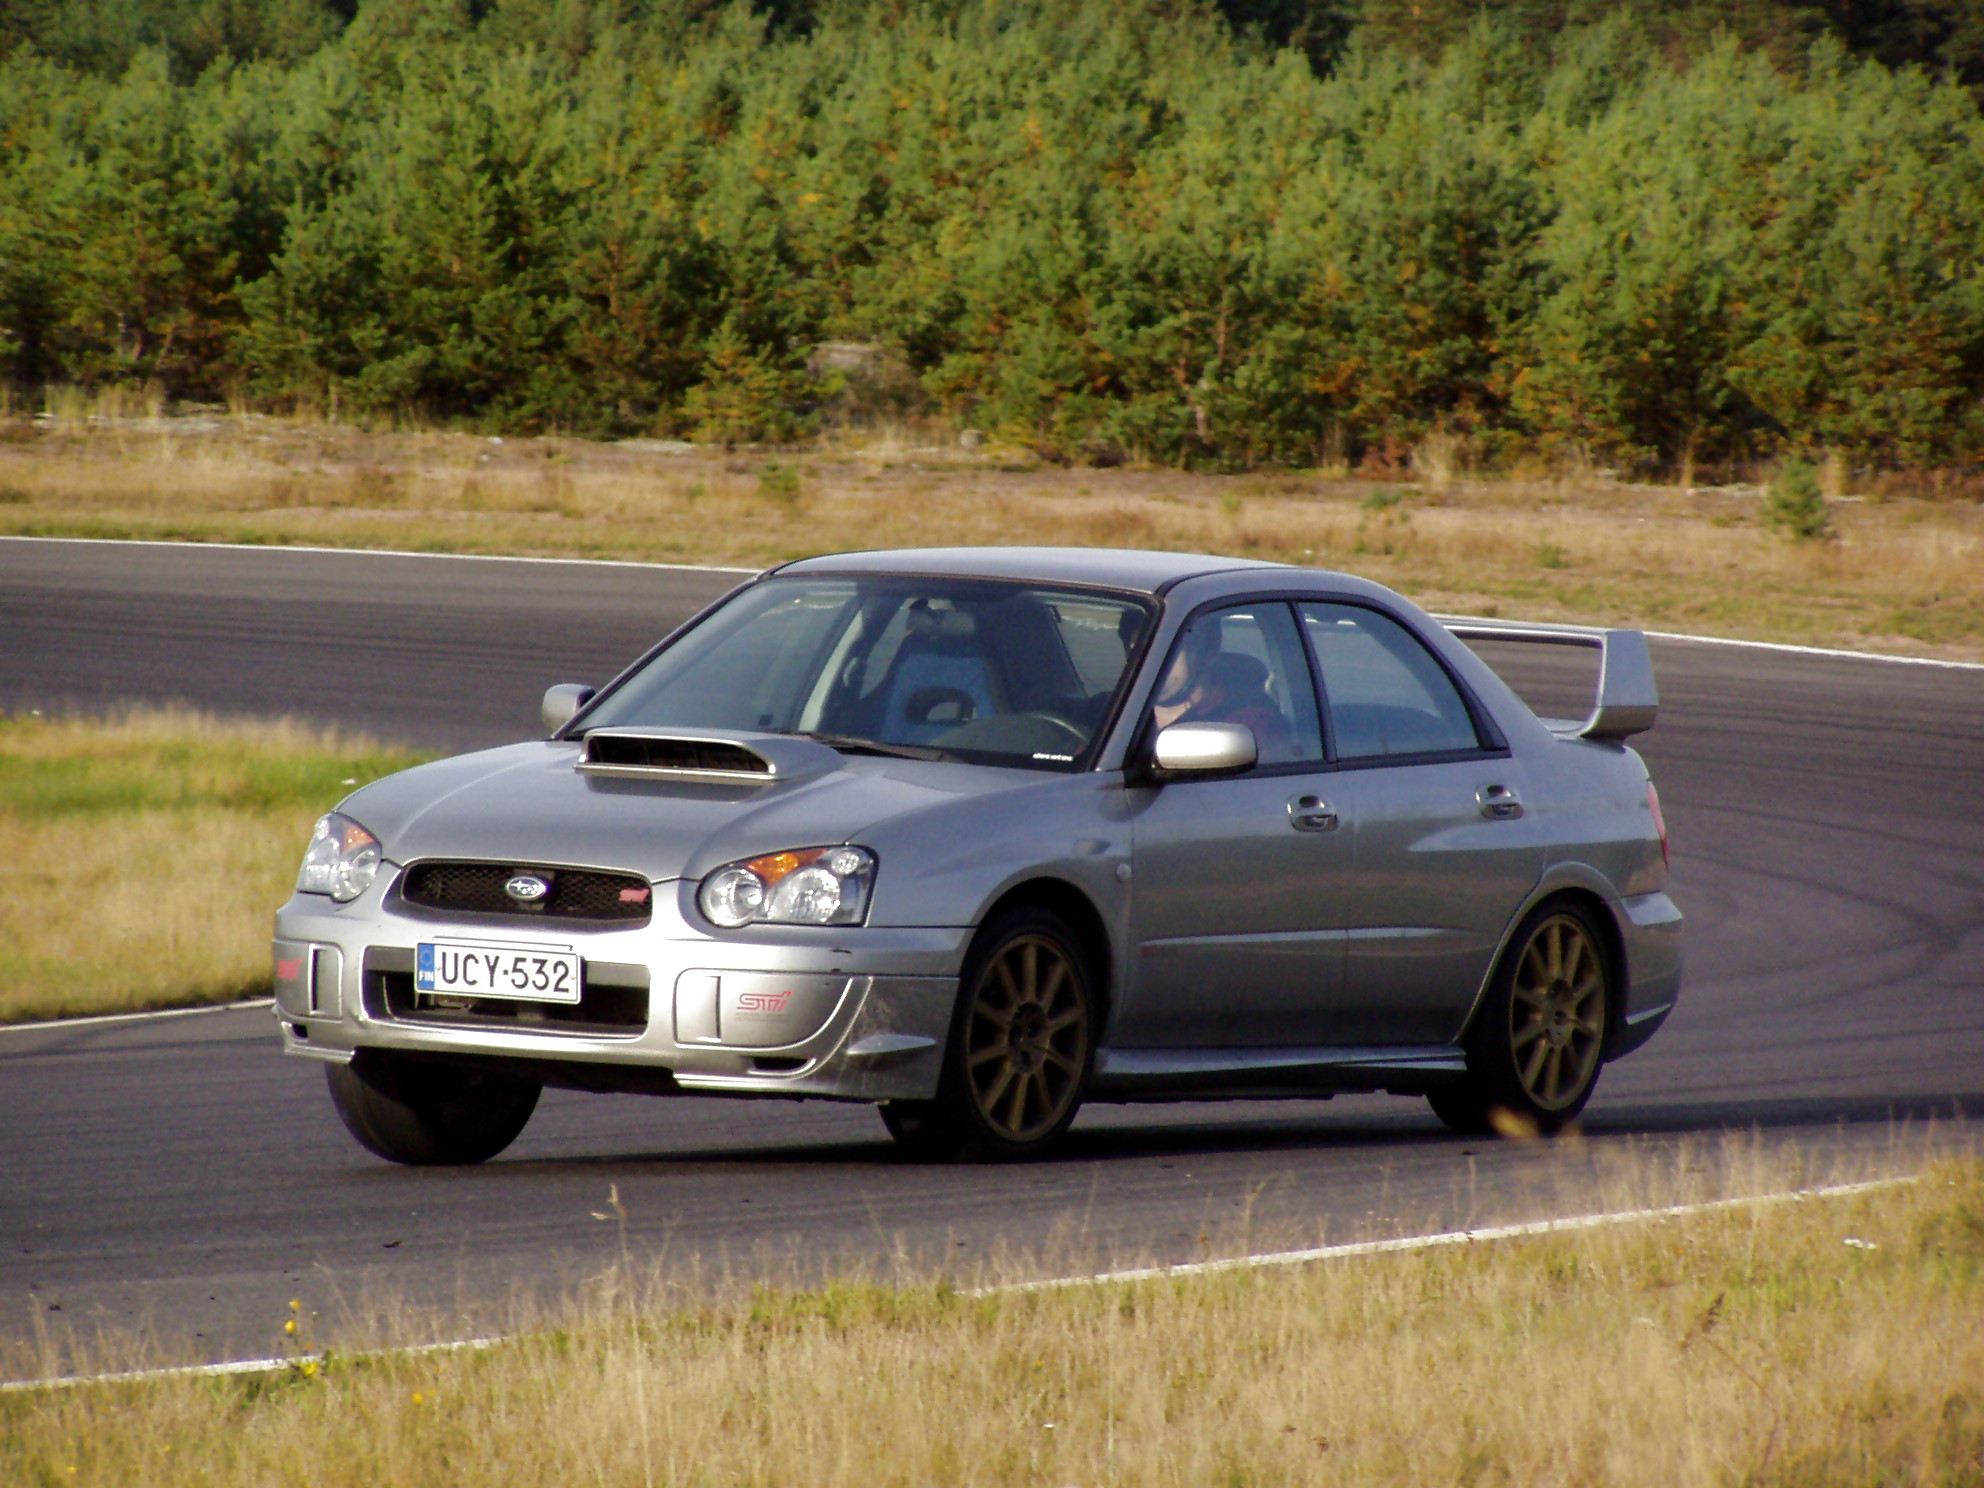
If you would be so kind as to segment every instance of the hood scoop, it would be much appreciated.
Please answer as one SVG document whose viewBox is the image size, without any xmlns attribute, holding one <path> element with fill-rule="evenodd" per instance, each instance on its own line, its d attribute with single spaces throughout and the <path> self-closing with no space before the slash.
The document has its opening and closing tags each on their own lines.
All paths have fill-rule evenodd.
<svg viewBox="0 0 1984 1488">
<path fill-rule="evenodd" d="M 771 783 L 780 774 L 771 760 L 739 743 L 727 740 L 596 730 L 586 734 L 578 767 L 583 773 L 615 777 L 645 778 L 655 776 L 724 783 Z"/>
<path fill-rule="evenodd" d="M 819 775 L 840 768 L 841 758 L 835 751 L 814 741 L 793 736 L 696 729 L 665 731 L 635 727 L 607 727 L 590 730 L 583 738 L 577 769 L 587 775 L 615 778 L 763 786 Z"/>
</svg>

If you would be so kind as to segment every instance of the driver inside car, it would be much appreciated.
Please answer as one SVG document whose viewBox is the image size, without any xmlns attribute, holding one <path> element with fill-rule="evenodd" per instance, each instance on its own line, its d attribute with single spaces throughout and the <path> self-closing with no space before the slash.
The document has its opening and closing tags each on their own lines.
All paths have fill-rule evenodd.
<svg viewBox="0 0 1984 1488">
<path fill-rule="evenodd" d="M 1288 758 L 1292 742 L 1292 729 L 1269 691 L 1269 669 L 1254 656 L 1222 650 L 1220 628 L 1217 623 L 1199 623 L 1188 629 L 1160 688 L 1152 712 L 1159 729 L 1179 722 L 1219 722 L 1243 724 L 1253 732 L 1259 756 L 1264 762 Z"/>
</svg>

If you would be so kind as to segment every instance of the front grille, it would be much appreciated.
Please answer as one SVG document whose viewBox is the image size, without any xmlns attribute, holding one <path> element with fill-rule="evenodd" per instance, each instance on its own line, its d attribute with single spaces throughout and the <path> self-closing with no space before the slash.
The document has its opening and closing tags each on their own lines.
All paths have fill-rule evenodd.
<svg viewBox="0 0 1984 1488">
<path fill-rule="evenodd" d="M 589 965 L 580 1003 L 556 1004 L 501 999 L 442 996 L 417 992 L 412 971 L 380 968 L 376 963 L 389 959 L 376 953 L 369 956 L 364 978 L 364 995 L 368 1013 L 374 1018 L 463 1029 L 508 1030 L 586 1036 L 625 1036 L 640 1033 L 647 1027 L 650 995 L 647 987 L 596 983 Z"/>
<path fill-rule="evenodd" d="M 645 924 L 651 919 L 652 890 L 647 880 L 636 875 L 525 865 L 470 862 L 428 861 L 410 865 L 401 881 L 400 896 L 407 904 L 448 913 L 488 914 L 519 918 L 606 921 L 622 927 Z M 506 893 L 505 885 L 522 873 L 549 883 L 550 892 L 536 901 L 521 901 Z"/>
<path fill-rule="evenodd" d="M 770 775 L 770 762 L 751 750 L 730 742 L 660 737 L 648 737 L 592 733 L 585 740 L 585 763 L 671 771 L 731 773 L 753 775 Z"/>
</svg>

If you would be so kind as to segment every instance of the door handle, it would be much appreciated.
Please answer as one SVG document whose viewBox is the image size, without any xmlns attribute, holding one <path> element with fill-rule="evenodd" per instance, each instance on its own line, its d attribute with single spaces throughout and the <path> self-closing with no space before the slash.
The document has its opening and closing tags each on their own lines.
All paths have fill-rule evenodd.
<svg viewBox="0 0 1984 1488">
<path fill-rule="evenodd" d="M 1519 818 L 1525 813 L 1519 797 L 1513 790 L 1503 784 L 1490 784 L 1482 787 L 1475 793 L 1481 816 L 1490 820 L 1511 820 Z"/>
<path fill-rule="evenodd" d="M 1326 832 L 1335 830 L 1338 824 L 1338 815 L 1333 807 L 1315 795 L 1298 795 L 1289 800 L 1287 807 L 1290 824 L 1294 830 L 1308 832 Z"/>
</svg>

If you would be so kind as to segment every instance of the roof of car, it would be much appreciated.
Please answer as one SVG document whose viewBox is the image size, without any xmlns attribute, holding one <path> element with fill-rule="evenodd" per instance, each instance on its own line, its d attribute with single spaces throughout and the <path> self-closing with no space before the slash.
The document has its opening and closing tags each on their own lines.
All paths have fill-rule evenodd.
<svg viewBox="0 0 1984 1488">
<path fill-rule="evenodd" d="M 1286 565 L 1228 557 L 1148 551 L 1062 547 L 957 547 L 887 550 L 828 555 L 799 560 L 776 570 L 781 574 L 854 572 L 933 574 L 1082 584 L 1157 593 L 1183 580 L 1210 573 L 1282 568 Z"/>
</svg>

